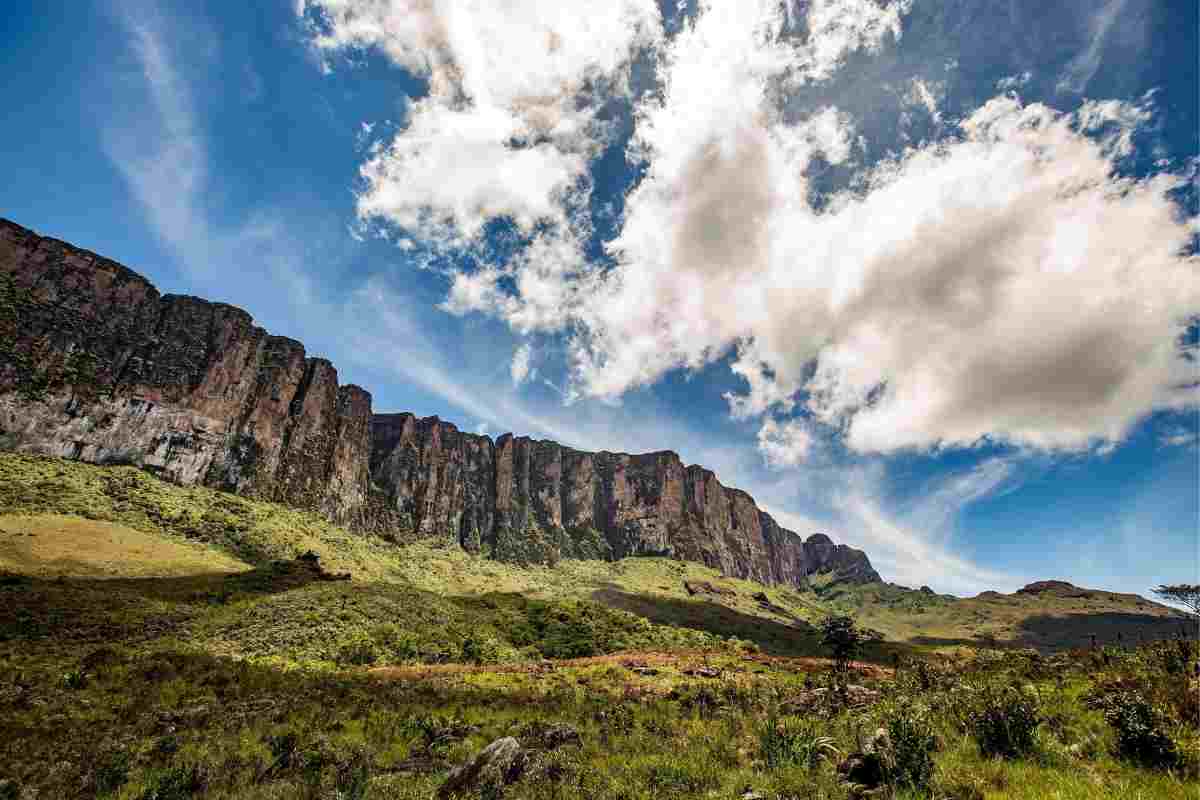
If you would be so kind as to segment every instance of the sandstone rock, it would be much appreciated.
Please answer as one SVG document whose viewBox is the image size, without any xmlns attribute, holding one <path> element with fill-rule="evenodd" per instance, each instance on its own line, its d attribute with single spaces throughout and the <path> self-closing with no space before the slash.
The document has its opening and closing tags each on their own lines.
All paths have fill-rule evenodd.
<svg viewBox="0 0 1200 800">
<path fill-rule="evenodd" d="M 700 666 L 698 667 L 686 668 L 681 670 L 682 674 L 693 677 L 716 678 L 722 674 L 719 668 L 708 666 Z"/>
<path fill-rule="evenodd" d="M 319 511 L 338 523 L 354 524 L 366 492 L 370 396 L 356 386 L 338 386 L 336 372 L 328 361 L 307 357 L 299 342 L 266 334 L 240 309 L 191 297 L 164 295 L 131 269 L 0 220 L 0 447 L 101 463 L 131 463 L 184 485 L 201 484 Z"/>
<path fill-rule="evenodd" d="M 734 590 L 717 586 L 707 581 L 690 581 L 684 580 L 683 585 L 688 594 L 692 596 L 699 594 L 703 594 L 712 595 L 720 597 L 735 597 L 736 593 Z"/>
<path fill-rule="evenodd" d="M 844 781 L 852 785 L 859 796 L 876 789 L 883 785 L 886 778 L 886 764 L 891 748 L 891 742 L 885 729 L 879 728 L 867 741 L 860 752 L 851 753 L 838 767 L 838 772 Z"/>
<path fill-rule="evenodd" d="M 192 297 L 161 294 L 143 277 L 112 261 L 0 220 L 0 448 L 105 463 L 134 464 L 182 485 L 203 485 L 312 510 L 355 531 L 405 538 L 440 538 L 508 562 L 552 563 L 562 558 L 616 559 L 642 554 L 703 563 L 724 575 L 800 587 L 814 573 L 833 573 L 839 581 L 862 583 L 880 580 L 865 554 L 816 533 L 806 541 L 780 526 L 744 492 L 723 486 L 712 472 L 667 451 L 639 454 L 581 452 L 555 443 L 505 434 L 497 439 L 465 433 L 436 417 L 420 419 L 411 414 L 372 414 L 370 393 L 354 385 L 341 385 L 330 361 L 309 357 L 300 342 L 266 333 L 241 309 Z"/>
<path fill-rule="evenodd" d="M 443 784 L 438 790 L 437 797 L 441 799 L 477 793 L 485 786 L 500 790 L 518 780 L 524 772 L 526 760 L 518 740 L 512 737 L 504 737 L 491 743 L 466 764 L 452 770 Z"/>
</svg>

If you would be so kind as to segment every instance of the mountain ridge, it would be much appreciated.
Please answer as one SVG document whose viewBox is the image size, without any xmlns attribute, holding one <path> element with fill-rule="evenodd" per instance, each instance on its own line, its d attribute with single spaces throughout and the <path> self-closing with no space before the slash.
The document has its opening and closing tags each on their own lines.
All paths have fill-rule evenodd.
<svg viewBox="0 0 1200 800">
<path fill-rule="evenodd" d="M 750 494 L 721 484 L 713 472 L 666 449 L 638 454 L 585 451 L 509 433 L 495 438 L 464 432 L 437 416 L 419 418 L 410 412 L 373 413 L 371 393 L 355 384 L 341 385 L 332 361 L 308 355 L 301 341 L 268 333 L 239 307 L 187 295 L 161 294 L 147 279 L 123 265 L 0 218 L 0 448 L 66 457 L 87 462 L 133 464 L 181 485 L 201 485 L 312 510 L 357 532 L 443 539 L 506 561 L 546 563 L 569 557 L 613 560 L 633 555 L 656 555 L 702 563 L 733 576 L 773 584 L 802 585 L 811 574 L 828 573 L 853 584 L 880 581 L 865 553 L 816 534 L 805 541 L 758 508 Z"/>
</svg>

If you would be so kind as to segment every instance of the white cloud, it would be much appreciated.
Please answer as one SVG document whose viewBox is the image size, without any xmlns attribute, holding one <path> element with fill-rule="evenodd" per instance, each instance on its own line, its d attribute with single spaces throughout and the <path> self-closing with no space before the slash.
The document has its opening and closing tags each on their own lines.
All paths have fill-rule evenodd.
<svg viewBox="0 0 1200 800">
<path fill-rule="evenodd" d="M 816 157 L 852 165 L 854 122 L 833 106 L 815 109 L 798 121 L 785 122 L 778 102 L 791 88 L 828 77 L 850 50 L 875 48 L 899 33 L 908 2 L 829 0 L 807 6 L 807 38 L 795 37 L 794 7 L 771 0 L 702 2 L 695 20 L 667 42 L 659 41 L 656 12 L 637 2 L 535 22 L 536 3 L 520 4 L 501 19 L 479 9 L 461 14 L 405 3 L 328 0 L 317 46 L 330 50 L 351 45 L 382 47 L 396 62 L 432 75 L 434 89 L 390 148 L 363 166 L 369 183 L 359 208 L 439 240 L 476 236 L 485 220 L 507 214 L 528 230 L 536 220 L 557 222 L 507 264 L 454 274 L 445 310 L 494 314 L 520 332 L 567 332 L 572 378 L 567 400 L 588 396 L 612 400 L 677 368 L 697 368 L 736 351 L 733 368 L 748 390 L 728 398 L 734 416 L 754 416 L 804 403 L 810 415 L 843 435 L 849 448 L 865 452 L 972 446 L 986 437 L 1032 448 L 1079 450 L 1118 440 L 1146 413 L 1195 402 L 1196 367 L 1182 359 L 1174 339 L 1200 302 L 1197 260 L 1179 255 L 1193 232 L 1167 194 L 1186 179 L 1165 173 L 1139 181 L 1118 176 L 1114 164 L 1132 151 L 1133 131 L 1150 119 L 1145 109 L 1113 101 L 1086 103 L 1073 115 L 999 96 L 960 122 L 951 137 L 913 149 L 860 175 L 859 190 L 839 193 L 820 211 L 809 206 L 806 170 Z M 611 78 L 623 69 L 636 43 L 658 45 L 662 91 L 640 102 L 631 153 L 649 162 L 646 174 L 628 196 L 619 236 L 607 245 L 618 266 L 610 270 L 585 262 L 570 199 L 597 138 L 556 140 L 553 132 L 588 74 Z M 531 136 L 533 106 L 547 113 L 543 143 L 511 149 L 511 137 Z M 937 114 L 936 85 L 910 86 L 910 100 Z M 596 47 L 578 41 L 585 23 L 600 25 Z M 510 74 L 492 74 L 502 58 L 514 59 Z"/>
<path fill-rule="evenodd" d="M 517 348 L 513 356 L 510 366 L 510 373 L 513 384 L 518 386 L 530 379 L 536 378 L 536 368 L 531 369 L 532 347 L 526 343 Z"/>
<path fill-rule="evenodd" d="M 900 38 L 902 30 L 902 17 L 912 9 L 912 0 L 879 3 L 874 0 L 815 0 L 809 6 L 807 18 L 812 69 L 810 75 L 815 78 L 829 77 L 847 54 L 860 49 L 871 51 L 878 49 L 889 34 L 896 39 Z"/>
<path fill-rule="evenodd" d="M 1168 428 L 1160 433 L 1158 440 L 1160 447 L 1185 447 L 1200 448 L 1200 433 L 1195 429 L 1193 429 L 1181 425 Z"/>
<path fill-rule="evenodd" d="M 101 140 L 106 154 L 126 181 L 152 229 L 176 257 L 196 291 L 214 291 L 218 299 L 228 298 L 228 281 L 221 268 L 238 263 L 243 292 L 258 284 L 263 295 L 283 298 L 299 307 L 313 302 L 312 282 L 298 266 L 316 250 L 314 241 L 299 249 L 281 214 L 273 209 L 252 208 L 237 225 L 226 227 L 213 224 L 206 207 L 206 193 L 212 190 L 208 146 L 201 117 L 196 111 L 188 67 L 199 55 L 206 66 L 217 51 L 217 39 L 203 24 L 191 21 L 185 30 L 175 29 L 154 2 L 128 2 L 114 8 L 115 20 L 124 29 L 135 69 L 131 75 L 122 75 L 121 90 L 132 94 L 111 105 L 112 115 L 101 123 Z"/>
<path fill-rule="evenodd" d="M 793 467 L 803 462 L 808 456 L 813 446 L 813 436 L 803 421 L 795 419 L 779 422 L 769 416 L 763 423 L 757 435 L 758 447 L 768 465 L 774 467 Z"/>
<path fill-rule="evenodd" d="M 849 492 L 838 500 L 848 526 L 852 527 L 858 540 L 865 548 L 877 569 L 890 580 L 909 586 L 929 585 L 937 591 L 965 595 L 975 594 L 983 590 L 1012 591 L 1026 583 L 1029 579 L 981 567 L 930 540 L 926 533 L 913 528 L 885 512 L 871 495 L 858 492 Z"/>
<path fill-rule="evenodd" d="M 408 126 L 361 168 L 367 186 L 358 199 L 361 218 L 384 218 L 420 236 L 446 246 L 463 246 L 476 240 L 488 220 L 507 216 L 528 233 L 538 222 L 565 225 L 572 195 L 586 192 L 586 165 L 607 142 L 610 126 L 596 115 L 609 98 L 626 94 L 628 65 L 640 50 L 657 42 L 662 35 L 660 13 L 654 0 L 620 0 L 610 3 L 522 0 L 501 4 L 480 0 L 440 3 L 423 0 L 312 0 L 297 7 L 309 25 L 314 46 L 324 55 L 376 47 L 395 63 L 429 80 L 429 95 L 412 107 Z"/>
<path fill-rule="evenodd" d="M 818 148 L 806 123 L 784 128 L 732 110 L 718 122 L 681 114 L 664 115 L 662 154 L 627 203 L 625 225 L 612 248 L 620 263 L 612 273 L 574 278 L 566 271 L 549 272 L 560 325 L 572 318 L 581 325 L 573 349 L 576 392 L 611 398 L 679 367 L 697 367 L 737 348 L 734 371 L 748 381 L 749 391 L 730 400 L 733 413 L 745 416 L 790 406 L 798 391 L 814 417 L 844 432 L 849 447 L 862 451 L 973 445 L 985 437 L 1043 449 L 1083 449 L 1100 440 L 1119 440 L 1145 414 L 1194 402 L 1195 392 L 1179 388 L 1196 380 L 1194 364 L 1183 359 L 1174 340 L 1200 301 L 1196 259 L 1179 255 L 1192 233 L 1167 195 L 1183 179 L 1165 173 L 1140 181 L 1116 176 L 1113 161 L 1129 152 L 1130 130 L 1145 114 L 1116 104 L 1086 105 L 1074 116 L 1001 96 L 963 121 L 957 138 L 916 149 L 870 173 L 861 194 L 842 194 L 822 213 L 807 207 L 802 167 Z M 513 320 L 535 302 L 489 283 L 495 294 L 475 304 Z M 649 116 L 646 141 L 657 135 L 658 117 Z"/>
<path fill-rule="evenodd" d="M 939 105 L 945 93 L 945 87 L 943 83 L 914 79 L 911 83 L 906 98 L 909 104 L 924 109 L 935 123 L 941 122 L 942 117 Z"/>
<path fill-rule="evenodd" d="M 1032 79 L 1032 72 L 1025 71 L 1019 74 L 1007 76 L 998 80 L 996 86 L 997 90 L 1004 92 L 1009 92 L 1014 91 L 1023 87 Z"/>
<path fill-rule="evenodd" d="M 203 218 L 197 207 L 197 200 L 207 183 L 208 175 L 205 143 L 192 106 L 190 91 L 175 65 L 175 59 L 162 32 L 162 19 L 153 6 L 124 9 L 129 13 L 117 18 L 128 34 L 128 43 L 137 71 L 134 84 L 142 88 L 149 102 L 144 104 L 145 114 L 126 115 L 102 128 L 102 141 L 107 154 L 129 184 L 151 223 L 163 239 L 171 243 L 198 238 L 202 242 L 210 238 L 207 229 L 194 236 Z M 196 264 L 208 261 L 208 253 L 196 253 Z"/>
<path fill-rule="evenodd" d="M 962 472 L 940 476 L 920 493 L 919 502 L 905 514 L 905 522 L 909 527 L 923 531 L 929 536 L 949 539 L 953 534 L 958 515 L 968 506 L 982 499 L 1007 493 L 1006 488 L 1013 484 L 1017 469 L 1014 461 L 998 457 L 991 457 Z"/>
</svg>

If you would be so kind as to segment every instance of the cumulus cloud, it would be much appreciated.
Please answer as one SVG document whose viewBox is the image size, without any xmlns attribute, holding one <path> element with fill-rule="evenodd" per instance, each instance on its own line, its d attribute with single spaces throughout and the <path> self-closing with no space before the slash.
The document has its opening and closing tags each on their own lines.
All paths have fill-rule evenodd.
<svg viewBox="0 0 1200 800">
<path fill-rule="evenodd" d="M 613 248 L 620 266 L 601 280 L 559 288 L 582 327 L 574 349 L 577 385 L 582 393 L 609 397 L 657 379 L 672 368 L 700 366 L 736 348 L 735 372 L 747 381 L 748 390 L 730 399 L 735 414 L 754 415 L 802 401 L 814 417 L 843 432 L 850 448 L 866 451 L 972 445 L 986 437 L 1041 449 L 1083 449 L 1098 440 L 1119 440 L 1144 414 L 1194 402 L 1195 368 L 1175 342 L 1200 300 L 1196 258 L 1182 255 L 1192 231 L 1168 196 L 1184 179 L 1166 173 L 1137 181 L 1114 171 L 1142 114 L 1115 104 L 1084 107 L 1074 115 L 1000 96 L 960 123 L 958 137 L 911 151 L 869 172 L 862 193 L 843 193 L 819 213 L 806 204 L 802 167 L 818 148 L 804 123 L 789 127 L 728 122 L 710 142 L 657 163 L 627 203 L 626 223 Z M 525 308 L 519 291 L 496 305 L 503 316 Z"/>
<path fill-rule="evenodd" d="M 758 447 L 768 465 L 774 467 L 793 467 L 803 462 L 813 448 L 813 437 L 806 425 L 800 420 L 789 420 L 780 422 L 773 418 L 766 418 L 757 435 Z"/>
<path fill-rule="evenodd" d="M 727 357 L 744 388 L 727 396 L 734 416 L 762 418 L 763 453 L 777 465 L 793 458 L 792 429 L 775 418 L 799 407 L 858 452 L 974 446 L 985 439 L 1045 450 L 1092 448 L 1119 440 L 1147 413 L 1196 402 L 1197 368 L 1179 349 L 1177 338 L 1200 303 L 1197 258 L 1186 254 L 1195 230 L 1170 197 L 1187 179 L 1165 172 L 1135 180 L 1119 170 L 1151 112 L 1117 101 L 1086 103 L 1070 113 L 1000 95 L 959 120 L 941 119 L 935 83 L 911 83 L 907 100 L 934 116 L 941 137 L 874 165 L 862 165 L 855 121 L 827 99 L 803 113 L 782 112 L 789 95 L 830 78 L 852 51 L 880 49 L 901 35 L 909 1 L 821 0 L 804 5 L 762 0 L 705 0 L 689 23 L 666 39 L 654 3 L 569 4 L 518 3 L 504 13 L 477 6 L 374 0 L 320 0 L 306 4 L 322 52 L 377 46 L 398 64 L 430 77 L 430 96 L 416 105 L 407 128 L 365 165 L 360 213 L 390 220 L 421 236 L 446 241 L 472 240 L 490 218 L 509 217 L 529 235 L 530 244 L 505 263 L 486 263 L 454 274 L 444 310 L 495 315 L 519 333 L 550 332 L 566 335 L 571 381 L 565 396 L 613 399 L 679 368 L 694 369 Z M 602 266 L 583 258 L 588 222 L 579 218 L 588 166 L 605 136 L 589 81 L 636 105 L 630 160 L 644 164 Z M 655 50 L 659 90 L 639 98 L 620 94 L 624 73 L 639 47 Z M 851 187 L 812 203 L 812 169 L 830 163 L 857 172 Z M 1098 19 L 1093 42 L 1101 42 L 1120 3 L 1110 3 Z"/>
<path fill-rule="evenodd" d="M 530 0 L 501 4 L 481 0 L 447 3 L 420 0 L 306 0 L 296 8 L 309 26 L 314 46 L 328 60 L 338 53 L 377 48 L 396 64 L 429 80 L 429 95 L 412 106 L 407 126 L 362 166 L 365 188 L 359 198 L 360 217 L 385 219 L 437 243 L 457 247 L 475 242 L 489 219 L 507 217 L 528 233 L 539 223 L 564 224 L 572 195 L 586 190 L 586 167 L 608 141 L 610 126 L 597 115 L 609 98 L 628 92 L 628 67 L 637 53 L 662 37 L 659 9 L 654 0 L 621 0 L 605 3 Z"/>
</svg>

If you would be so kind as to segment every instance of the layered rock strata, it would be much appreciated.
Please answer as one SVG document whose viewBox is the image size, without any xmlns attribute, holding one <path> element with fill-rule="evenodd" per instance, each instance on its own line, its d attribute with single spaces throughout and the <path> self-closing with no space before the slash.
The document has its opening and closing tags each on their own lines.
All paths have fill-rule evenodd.
<svg viewBox="0 0 1200 800">
<path fill-rule="evenodd" d="M 115 262 L 0 220 L 0 447 L 103 463 L 133 463 L 180 484 L 208 486 L 313 510 L 354 530 L 445 539 L 504 560 L 548 563 L 564 557 L 614 559 L 636 555 L 658 555 L 703 563 L 732 576 L 797 586 L 815 572 L 833 572 L 846 581 L 879 580 L 865 554 L 817 534 L 805 540 L 780 526 L 744 492 L 722 486 L 713 473 L 666 451 L 638 455 L 581 452 L 553 442 L 505 435 L 496 439 L 462 432 L 449 422 L 406 414 L 372 414 L 370 393 L 354 385 L 341 386 L 330 361 L 308 357 L 300 342 L 267 334 L 242 309 L 187 296 L 162 295 L 142 277 Z"/>
</svg>

